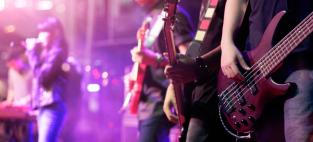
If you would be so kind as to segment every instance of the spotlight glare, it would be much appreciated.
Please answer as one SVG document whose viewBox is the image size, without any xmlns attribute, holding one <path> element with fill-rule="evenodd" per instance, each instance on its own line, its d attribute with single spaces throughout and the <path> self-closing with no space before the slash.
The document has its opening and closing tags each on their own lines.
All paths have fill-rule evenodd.
<svg viewBox="0 0 313 142">
<path fill-rule="evenodd" d="M 7 26 L 6 26 L 4 30 L 5 30 L 5 33 L 11 33 L 15 32 L 16 29 L 14 25 L 9 25 Z"/>
<path fill-rule="evenodd" d="M 90 65 L 86 65 L 85 68 L 85 72 L 90 72 L 91 70 L 91 66 Z"/>
<path fill-rule="evenodd" d="M 53 5 L 53 2 L 50 0 L 42 0 L 38 2 L 37 5 L 37 9 L 40 10 L 44 10 L 42 11 L 47 10 L 48 10 L 52 9 Z"/>
<path fill-rule="evenodd" d="M 87 87 L 87 91 L 91 93 L 95 93 L 100 91 L 100 85 L 98 84 L 88 84 Z"/>
<path fill-rule="evenodd" d="M 5 1 L 4 0 L 0 0 L 0 11 L 4 10 L 5 6 Z"/>
<path fill-rule="evenodd" d="M 105 79 L 107 79 L 109 75 L 109 73 L 105 71 L 102 73 L 102 78 Z"/>
<path fill-rule="evenodd" d="M 16 8 L 23 8 L 27 7 L 27 1 L 25 0 L 15 0 L 15 4 L 14 2 Z"/>
</svg>

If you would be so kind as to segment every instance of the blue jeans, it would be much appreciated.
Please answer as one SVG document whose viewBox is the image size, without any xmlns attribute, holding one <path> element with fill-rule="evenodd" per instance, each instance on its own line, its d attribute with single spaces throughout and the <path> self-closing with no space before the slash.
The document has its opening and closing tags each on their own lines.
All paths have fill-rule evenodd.
<svg viewBox="0 0 313 142">
<path fill-rule="evenodd" d="M 148 119 L 139 121 L 139 138 L 138 142 L 169 142 L 169 135 L 170 129 L 173 124 L 170 123 L 167 119 L 165 115 L 160 115 L 162 116 L 158 116 L 152 117 Z"/>
<path fill-rule="evenodd" d="M 188 128 L 187 137 L 186 141 L 189 142 L 204 142 L 208 140 L 209 140 L 209 133 L 207 132 L 205 122 L 202 121 L 202 120 L 195 118 L 191 118 L 189 124 Z"/>
<path fill-rule="evenodd" d="M 313 70 L 299 70 L 294 72 L 287 78 L 287 82 L 293 82 L 297 84 L 297 90 L 294 97 L 287 99 L 284 105 L 284 114 L 285 138 L 286 142 L 313 142 Z"/>
<path fill-rule="evenodd" d="M 258 142 L 313 142 L 313 70 L 305 70 L 303 69 L 292 72 L 287 78 L 285 82 L 292 82 L 297 84 L 297 89 L 293 93 L 275 100 L 270 104 L 267 107 L 262 115 L 257 127 L 256 138 Z"/>
<path fill-rule="evenodd" d="M 66 111 L 64 103 L 58 102 L 48 106 L 42 107 L 39 110 L 39 114 L 37 118 L 38 128 L 38 142 L 57 142 L 59 133 L 60 132 Z"/>
</svg>

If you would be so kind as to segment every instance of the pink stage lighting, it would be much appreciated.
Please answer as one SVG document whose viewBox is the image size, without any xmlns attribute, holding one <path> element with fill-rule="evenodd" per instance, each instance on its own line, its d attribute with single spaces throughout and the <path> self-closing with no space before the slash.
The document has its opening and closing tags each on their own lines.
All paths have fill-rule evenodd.
<svg viewBox="0 0 313 142">
<path fill-rule="evenodd" d="M 49 10 L 53 8 L 53 4 L 52 0 L 41 0 L 39 1 L 38 1 L 37 5 L 37 9 L 40 10 Z"/>
<path fill-rule="evenodd" d="M 88 84 L 87 87 L 87 91 L 91 93 L 96 93 L 100 91 L 100 85 L 98 84 Z"/>
<path fill-rule="evenodd" d="M 29 2 L 31 1 L 25 0 L 15 0 L 15 4 L 14 2 L 15 8 L 25 8 L 29 6 L 30 5 L 32 4 L 28 3 Z"/>
<path fill-rule="evenodd" d="M 0 11 L 4 10 L 5 6 L 5 1 L 4 0 L 0 0 Z"/>
</svg>

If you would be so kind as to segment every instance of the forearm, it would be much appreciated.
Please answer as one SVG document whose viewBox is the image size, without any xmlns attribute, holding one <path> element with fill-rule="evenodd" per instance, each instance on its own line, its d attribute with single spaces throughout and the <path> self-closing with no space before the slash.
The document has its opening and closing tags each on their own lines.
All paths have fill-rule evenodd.
<svg viewBox="0 0 313 142">
<path fill-rule="evenodd" d="M 183 43 L 178 46 L 179 53 L 185 55 L 187 51 L 188 45 L 191 43 L 189 42 L 185 42 L 187 43 Z"/>
<path fill-rule="evenodd" d="M 46 60 L 42 65 L 40 68 L 39 77 L 39 81 L 42 85 L 46 87 L 50 85 L 55 78 L 56 80 L 56 78 L 62 71 L 61 67 L 64 62 L 65 62 L 66 58 L 66 57 L 63 51 L 62 50 L 58 50 L 50 54 L 49 54 Z"/>
<path fill-rule="evenodd" d="M 169 84 L 168 88 L 167 89 L 165 99 L 164 98 L 163 110 L 165 114 L 169 121 L 176 123 L 177 123 L 178 120 L 177 115 L 174 114 L 171 110 L 172 107 L 174 107 L 176 112 L 177 112 L 177 108 L 176 103 L 174 91 L 173 84 Z"/>
<path fill-rule="evenodd" d="M 221 45 L 222 51 L 225 46 L 222 45 L 226 44 L 233 43 L 233 39 L 235 32 L 241 24 L 242 18 L 243 20 L 244 15 L 248 2 L 248 0 L 227 0 L 225 7 L 224 19 L 223 26 L 222 34 Z"/>
</svg>

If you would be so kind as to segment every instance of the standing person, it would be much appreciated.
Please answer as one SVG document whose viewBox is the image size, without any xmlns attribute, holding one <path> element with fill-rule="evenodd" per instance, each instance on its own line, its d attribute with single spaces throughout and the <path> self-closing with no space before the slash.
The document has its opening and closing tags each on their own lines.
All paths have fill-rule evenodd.
<svg viewBox="0 0 313 142">
<path fill-rule="evenodd" d="M 141 64 L 146 64 L 147 66 L 143 83 L 143 90 L 140 99 L 137 115 L 139 122 L 139 142 L 169 142 L 169 131 L 172 125 L 167 119 L 162 109 L 163 102 L 165 95 L 166 90 L 168 83 L 164 75 L 163 70 L 167 62 L 162 54 L 166 51 L 164 36 L 161 30 L 163 26 L 162 11 L 163 5 L 164 3 L 160 0 L 136 0 L 136 2 L 146 10 L 147 14 L 147 18 L 151 18 L 150 28 L 150 32 L 147 33 L 146 41 L 151 42 L 151 37 L 153 42 L 154 43 L 147 43 L 152 47 L 145 47 L 140 52 L 137 47 L 136 47 L 131 50 L 132 60 Z M 193 29 L 190 25 L 187 13 L 180 7 L 178 10 L 176 25 L 174 30 L 174 34 L 175 44 L 181 53 L 185 53 L 187 45 L 192 39 L 193 37 Z M 138 34 L 144 32 L 141 27 L 138 31 Z"/>
<path fill-rule="evenodd" d="M 11 53 L 7 62 L 8 70 L 8 94 L 6 100 L 3 102 L 1 102 L 1 105 L 5 105 L 9 106 L 13 105 L 14 106 L 24 106 L 29 107 L 30 105 L 31 85 L 32 75 L 28 61 L 26 54 L 25 56 L 25 51 L 22 47 L 16 46 L 11 47 L 16 49 L 12 49 Z"/>
<path fill-rule="evenodd" d="M 221 125 L 218 115 L 218 103 L 216 85 L 219 62 L 218 63 L 219 58 L 217 57 L 213 60 L 206 59 L 206 53 L 214 49 L 219 45 L 221 36 L 224 6 L 226 1 L 220 0 L 216 6 L 216 9 L 211 20 L 210 25 L 207 30 L 204 38 L 202 42 L 194 41 L 192 43 L 188 48 L 187 52 L 187 56 L 182 56 L 178 57 L 179 63 L 176 65 L 166 67 L 165 72 L 166 76 L 173 81 L 183 83 L 185 83 L 185 96 L 189 97 L 190 101 L 186 110 L 189 110 L 190 120 L 187 129 L 187 133 L 186 142 L 205 142 L 213 140 L 217 140 L 225 142 L 228 141 L 233 141 L 234 139 L 228 135 Z M 176 116 L 170 110 L 170 106 L 173 102 L 175 105 L 175 100 L 173 100 L 173 93 L 168 92 L 166 98 L 164 105 L 164 111 L 169 119 L 175 121 Z M 205 16 L 207 7 L 215 1 L 206 0 L 202 0 L 201 17 Z"/>
<path fill-rule="evenodd" d="M 66 94 L 65 93 L 65 89 L 67 81 L 65 71 L 62 70 L 62 66 L 65 62 L 67 58 L 68 54 L 68 48 L 65 39 L 62 25 L 58 19 L 54 17 L 50 17 L 38 25 L 38 37 L 35 39 L 27 39 L 26 44 L 28 56 L 33 73 L 34 74 L 33 87 L 32 107 L 35 109 L 38 109 L 39 113 L 37 117 L 38 129 L 38 142 L 56 142 L 58 139 L 58 135 L 61 129 L 62 124 L 66 111 L 66 107 L 63 98 Z"/>
<path fill-rule="evenodd" d="M 21 46 L 11 46 L 12 49 L 9 51 L 9 55 L 7 63 L 8 69 L 8 91 L 7 95 L 6 100 L 0 103 L 0 109 L 6 109 L 15 108 L 20 110 L 20 113 L 28 114 L 30 110 L 31 98 L 31 89 L 32 73 L 28 61 L 27 57 L 25 54 L 25 48 Z M 27 119 L 25 115 L 25 118 L 21 120 L 16 120 L 13 118 L 8 118 L 4 121 L 7 126 L 8 132 L 10 136 L 9 140 L 21 142 L 25 141 L 28 142 L 33 142 L 34 135 L 32 133 L 32 121 Z"/>
<path fill-rule="evenodd" d="M 313 65 L 311 61 L 312 60 L 313 52 L 312 36 L 309 36 L 305 41 L 290 54 L 284 62 L 283 66 L 274 77 L 283 82 L 296 82 L 297 88 L 286 100 L 281 102 L 276 100 L 266 108 L 263 115 L 258 122 L 256 129 L 256 141 L 267 142 L 278 142 L 282 141 L 291 142 L 306 142 L 313 141 L 313 80 L 312 76 L 313 72 Z M 285 33 L 290 31 L 289 25 L 295 25 L 311 12 L 313 9 L 313 0 L 302 0 L 298 1 L 294 0 L 250 0 L 251 13 L 249 15 L 248 35 L 244 49 L 247 50 L 254 49 L 258 45 L 265 30 L 270 21 L 279 11 L 286 10 L 288 24 L 279 24 L 285 26 L 276 33 Z M 238 27 L 238 22 L 243 16 L 242 7 L 248 4 L 248 0 L 227 0 L 226 4 L 224 22 L 221 46 L 222 51 L 221 60 L 221 68 L 224 75 L 229 78 L 233 78 L 239 75 L 239 66 L 245 69 L 249 69 L 239 49 L 234 42 L 235 32 Z M 274 38 L 278 38 L 283 35 L 279 35 Z"/>
</svg>

